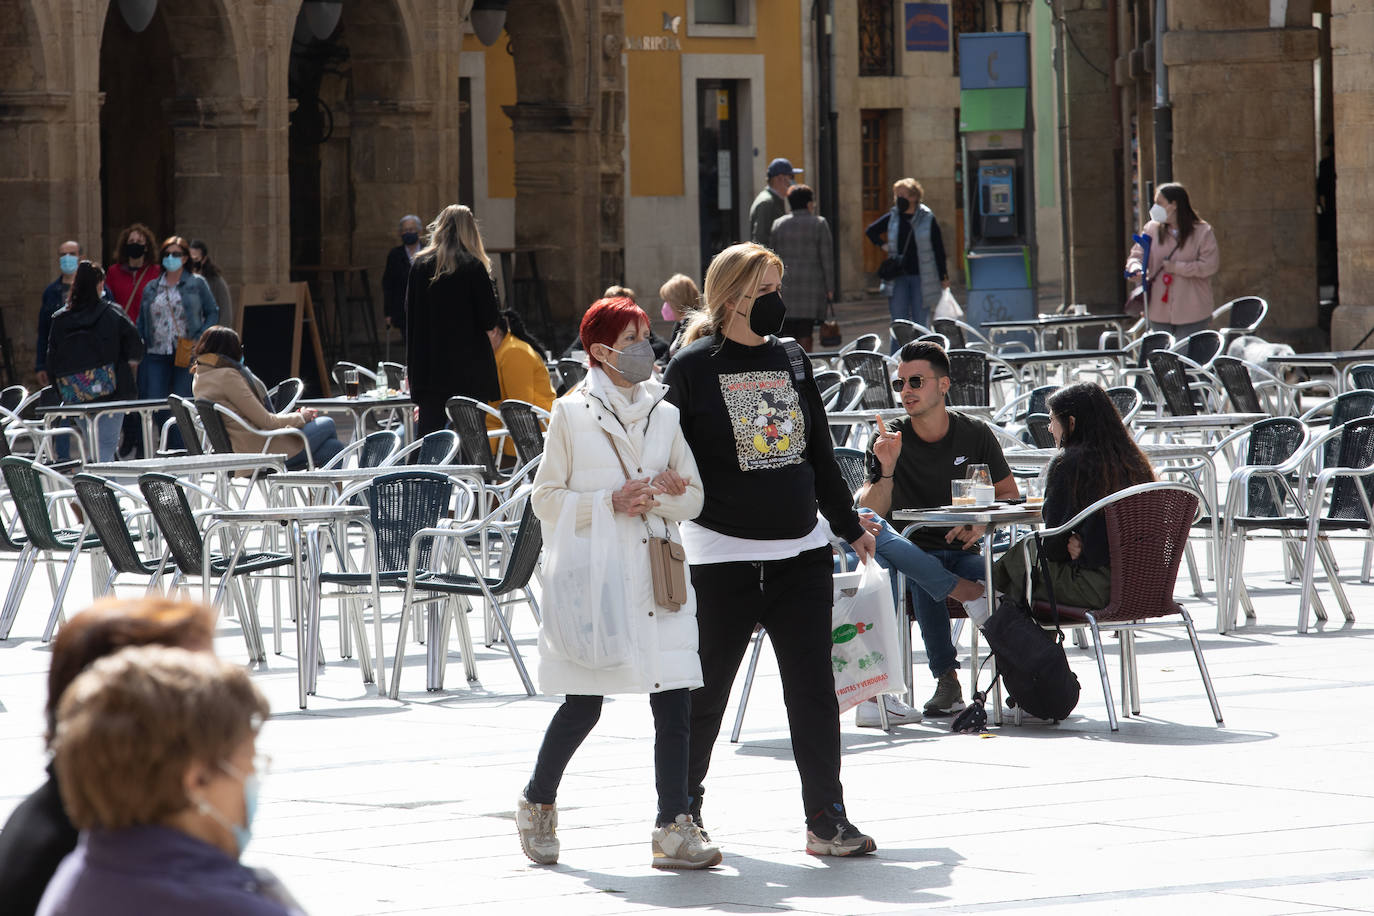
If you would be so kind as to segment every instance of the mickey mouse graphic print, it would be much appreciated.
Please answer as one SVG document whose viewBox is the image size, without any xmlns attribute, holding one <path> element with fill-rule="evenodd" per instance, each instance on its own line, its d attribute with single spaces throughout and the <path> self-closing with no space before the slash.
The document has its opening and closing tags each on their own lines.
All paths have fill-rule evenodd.
<svg viewBox="0 0 1374 916">
<path fill-rule="evenodd" d="M 731 419 L 740 471 L 773 469 L 801 463 L 805 460 L 807 429 L 797 390 L 793 385 L 787 371 L 752 371 L 721 374 L 719 378 L 723 398 Z"/>
</svg>

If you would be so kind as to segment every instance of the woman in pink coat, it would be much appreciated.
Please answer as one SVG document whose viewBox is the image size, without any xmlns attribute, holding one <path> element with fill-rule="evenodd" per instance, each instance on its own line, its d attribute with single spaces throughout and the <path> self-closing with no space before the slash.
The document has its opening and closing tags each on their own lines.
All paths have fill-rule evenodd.
<svg viewBox="0 0 1374 916">
<path fill-rule="evenodd" d="M 1126 266 L 1128 277 L 1139 278 L 1144 267 L 1150 282 L 1148 316 L 1153 329 L 1167 331 L 1180 338 L 1207 328 L 1214 308 L 1211 279 L 1219 269 L 1219 253 L 1212 227 L 1193 211 L 1185 186 L 1169 182 L 1159 187 L 1142 233 L 1151 237 L 1148 267 L 1142 264 L 1143 249 L 1139 243 L 1133 245 Z"/>
</svg>

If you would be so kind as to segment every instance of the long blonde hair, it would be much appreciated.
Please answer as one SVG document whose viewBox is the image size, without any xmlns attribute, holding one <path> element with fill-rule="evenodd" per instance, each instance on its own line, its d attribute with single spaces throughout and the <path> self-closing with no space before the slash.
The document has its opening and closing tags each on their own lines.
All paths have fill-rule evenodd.
<svg viewBox="0 0 1374 916">
<path fill-rule="evenodd" d="M 431 283 L 456 270 L 459 253 L 464 250 L 476 257 L 490 275 L 492 262 L 486 252 L 476 220 L 470 208 L 464 205 L 455 204 L 445 207 L 428 226 L 429 240 L 426 246 L 416 254 L 416 259 L 432 254 L 437 264 Z"/>
<path fill-rule="evenodd" d="M 781 276 L 784 268 L 781 258 L 771 250 L 756 243 L 748 242 L 734 245 L 723 250 L 713 258 L 706 274 L 701 308 L 692 314 L 683 333 L 683 346 L 703 337 L 720 333 L 729 313 L 741 300 L 754 294 L 766 270 L 771 266 L 776 268 Z"/>
</svg>

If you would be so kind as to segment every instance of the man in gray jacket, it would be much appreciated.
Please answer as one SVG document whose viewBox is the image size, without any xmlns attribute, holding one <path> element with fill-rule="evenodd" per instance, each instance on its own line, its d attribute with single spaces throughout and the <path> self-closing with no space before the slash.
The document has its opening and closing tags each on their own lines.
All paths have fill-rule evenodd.
<svg viewBox="0 0 1374 916">
<path fill-rule="evenodd" d="M 794 337 L 805 350 L 811 351 L 814 324 L 824 319 L 828 303 L 833 301 L 835 275 L 831 232 L 825 219 L 815 214 L 814 192 L 806 184 L 796 184 L 787 192 L 787 201 L 793 212 L 776 220 L 771 227 L 771 247 L 782 259 L 785 266 L 787 315 L 781 335 Z"/>
<path fill-rule="evenodd" d="M 771 229 L 775 221 L 786 214 L 785 196 L 793 183 L 793 176 L 801 173 L 802 169 L 794 169 L 788 159 L 776 158 L 770 162 L 766 175 L 767 185 L 757 196 L 751 205 L 750 216 L 750 240 L 770 248 Z"/>
</svg>

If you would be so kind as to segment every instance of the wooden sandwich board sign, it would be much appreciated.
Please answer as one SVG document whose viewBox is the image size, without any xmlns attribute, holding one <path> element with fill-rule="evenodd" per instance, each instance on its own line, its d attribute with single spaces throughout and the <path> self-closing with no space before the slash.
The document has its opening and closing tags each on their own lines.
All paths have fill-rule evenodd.
<svg viewBox="0 0 1374 916">
<path fill-rule="evenodd" d="M 270 388 L 287 378 L 298 377 L 304 381 L 306 394 L 310 396 L 329 396 L 331 388 L 308 284 L 303 281 L 283 284 L 248 284 L 244 286 L 241 306 L 236 310 L 237 330 L 243 342 L 245 364 Z"/>
</svg>

